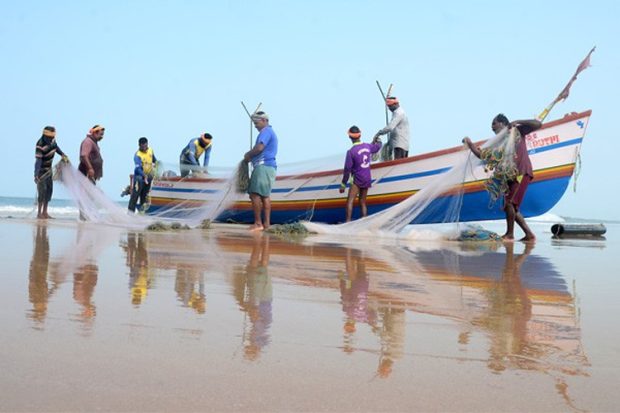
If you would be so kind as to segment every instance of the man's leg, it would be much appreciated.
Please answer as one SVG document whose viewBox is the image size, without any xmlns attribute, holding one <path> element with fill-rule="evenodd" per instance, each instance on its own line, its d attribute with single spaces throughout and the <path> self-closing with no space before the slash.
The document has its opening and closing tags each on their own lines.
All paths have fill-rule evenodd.
<svg viewBox="0 0 620 413">
<path fill-rule="evenodd" d="M 506 222 L 507 227 L 506 232 L 502 237 L 502 239 L 507 240 L 514 240 L 514 234 L 515 212 L 515 208 L 513 204 L 508 201 L 505 206 Z"/>
<path fill-rule="evenodd" d="M 353 183 L 351 183 L 350 186 L 347 199 L 346 208 L 346 218 L 345 222 L 350 222 L 352 219 L 352 213 L 354 201 L 356 197 L 357 197 L 359 192 L 359 188 Z"/>
<path fill-rule="evenodd" d="M 138 177 L 134 176 L 132 185 L 130 198 L 128 206 L 128 210 L 135 213 L 136 205 L 140 196 L 141 182 L 143 181 Z"/>
<path fill-rule="evenodd" d="M 264 229 L 268 229 L 270 226 L 271 203 L 270 197 L 261 197 L 264 215 L 263 224 Z"/>
<path fill-rule="evenodd" d="M 368 190 L 368 188 L 360 188 L 359 197 L 360 207 L 361 213 L 361 217 L 366 217 L 367 215 L 367 206 L 366 201 Z"/>
<path fill-rule="evenodd" d="M 262 201 L 260 195 L 256 193 L 251 193 L 250 196 L 251 201 L 254 215 L 254 224 L 252 229 L 263 229 L 263 223 L 261 217 Z"/>
<path fill-rule="evenodd" d="M 521 241 L 532 241 L 536 239 L 536 237 L 527 224 L 524 218 L 521 213 L 517 211 L 516 213 L 515 220 L 520 227 L 524 231 L 525 235 L 524 237 L 519 240 Z"/>
</svg>

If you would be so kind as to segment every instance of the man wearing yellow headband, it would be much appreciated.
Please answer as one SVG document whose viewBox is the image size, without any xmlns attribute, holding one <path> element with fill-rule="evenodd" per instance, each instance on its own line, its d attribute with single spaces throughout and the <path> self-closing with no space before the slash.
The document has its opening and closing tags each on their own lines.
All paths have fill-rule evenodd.
<svg viewBox="0 0 620 413">
<path fill-rule="evenodd" d="M 63 151 L 59 148 L 55 139 L 56 131 L 53 126 L 46 126 L 43 130 L 41 138 L 37 141 L 35 149 L 35 157 L 34 180 L 37 185 L 38 197 L 38 206 L 37 219 L 47 219 L 51 218 L 47 213 L 48 204 L 51 199 L 53 190 L 52 167 L 53 159 L 56 153 L 60 154 L 64 162 L 69 160 Z"/>
<path fill-rule="evenodd" d="M 79 171 L 89 179 L 94 185 L 103 175 L 103 159 L 102 159 L 98 142 L 102 140 L 106 129 L 100 125 L 94 125 L 80 145 L 80 163 L 78 167 Z"/>
<path fill-rule="evenodd" d="M 206 171 L 209 163 L 212 146 L 212 135 L 208 133 L 204 133 L 200 137 L 191 139 L 187 145 L 185 146 L 180 155 L 180 168 L 181 176 L 184 177 L 188 176 L 191 172 L 193 173 Z M 199 159 L 204 153 L 203 168 L 200 167 Z"/>
<path fill-rule="evenodd" d="M 394 149 L 393 155 L 394 159 L 404 158 L 408 157 L 410 134 L 409 122 L 406 114 L 400 106 L 398 98 L 389 95 L 386 99 L 386 104 L 392 113 L 392 119 L 387 125 L 376 133 L 375 138 L 389 133 L 387 145 Z"/>
</svg>

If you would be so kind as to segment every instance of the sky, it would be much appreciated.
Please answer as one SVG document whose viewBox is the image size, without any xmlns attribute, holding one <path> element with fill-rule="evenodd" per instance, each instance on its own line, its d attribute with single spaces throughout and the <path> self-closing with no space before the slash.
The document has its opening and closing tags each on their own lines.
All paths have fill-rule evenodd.
<svg viewBox="0 0 620 413">
<path fill-rule="evenodd" d="M 566 2 L 562 1 L 339 1 L 120 1 L 45 1 L 0 2 L 0 138 L 5 155 L 0 165 L 0 196 L 34 196 L 34 147 L 44 125 L 55 125 L 59 145 L 77 165 L 79 146 L 91 126 L 102 123 L 107 129 L 101 148 L 105 171 L 99 186 L 115 200 L 128 182 L 139 137 L 146 136 L 157 157 L 173 164 L 189 139 L 207 131 L 214 135 L 211 166 L 235 167 L 249 148 L 249 121 L 240 103 L 244 101 L 251 110 L 261 101 L 279 138 L 278 164 L 283 165 L 342 154 L 351 146 L 345 132 L 353 123 L 361 128 L 367 141 L 385 124 L 384 106 L 375 82 L 394 85 L 393 91 L 408 114 L 412 130 L 410 156 L 459 145 L 464 135 L 480 140 L 491 136 L 490 120 L 501 111 L 511 119 L 533 118 L 559 93 L 589 50 L 596 45 L 590 68 L 581 73 L 566 101 L 558 104 L 546 120 L 554 120 L 570 112 L 593 111 L 581 152 L 581 167 L 574 193 L 572 185 L 552 212 L 565 216 L 617 220 L 620 192 L 608 186 L 620 177 L 618 169 L 619 138 L 615 127 L 617 100 L 620 96 L 620 3 L 613 1 Z M 68 197 L 57 184 L 54 196 Z"/>
</svg>

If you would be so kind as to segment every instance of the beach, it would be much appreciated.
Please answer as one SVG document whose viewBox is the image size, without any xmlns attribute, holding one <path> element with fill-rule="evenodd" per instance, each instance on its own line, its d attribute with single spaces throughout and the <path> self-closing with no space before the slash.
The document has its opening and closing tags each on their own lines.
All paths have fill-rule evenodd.
<svg viewBox="0 0 620 413">
<path fill-rule="evenodd" d="M 616 388 L 620 378 L 618 315 L 620 224 L 607 224 L 607 234 L 602 239 L 553 239 L 549 224 L 533 222 L 537 243 L 460 242 L 319 236 L 287 238 L 265 233 L 251 233 L 242 225 L 215 224 L 212 228 L 161 232 L 129 231 L 65 218 L 39 222 L 29 218 L 0 218 L 1 287 L 0 384 L 0 411 L 497 411 L 617 411 L 620 399 Z M 484 222 L 485 228 L 502 233 L 504 222 Z"/>
</svg>

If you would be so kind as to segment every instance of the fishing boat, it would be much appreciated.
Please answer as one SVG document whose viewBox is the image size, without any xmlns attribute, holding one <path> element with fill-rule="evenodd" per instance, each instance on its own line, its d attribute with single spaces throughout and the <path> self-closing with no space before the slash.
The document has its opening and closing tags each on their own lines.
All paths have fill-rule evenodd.
<svg viewBox="0 0 620 413">
<path fill-rule="evenodd" d="M 534 171 L 534 178 L 529 187 L 521 207 L 522 214 L 527 218 L 541 215 L 549 211 L 563 196 L 572 177 L 591 114 L 589 110 L 584 112 L 567 114 L 563 118 L 545 123 L 541 128 L 525 137 Z M 344 221 L 346 194 L 338 193 L 343 169 L 334 169 L 277 176 L 271 195 L 272 206 L 271 223 L 288 223 L 303 220 L 332 224 Z M 372 164 L 373 185 L 367 197 L 368 215 L 374 214 L 399 203 L 434 182 L 442 174 L 450 170 L 458 159 L 463 147 L 459 146 L 406 158 Z M 160 213 L 170 210 L 178 214 L 186 213 L 190 209 L 203 207 L 207 203 L 221 202 L 223 192 L 230 181 L 222 178 L 196 178 L 162 177 L 152 183 L 150 213 Z M 458 221 L 473 221 L 503 219 L 505 215 L 499 202 L 492 204 L 484 185 L 488 175 L 480 164 L 472 172 L 463 183 L 463 198 Z M 236 194 L 231 206 L 218 215 L 217 220 L 223 222 L 252 223 L 254 218 L 248 194 Z M 445 222 L 444 215 L 432 212 L 418 215 L 411 223 L 418 224 Z M 360 212 L 355 207 L 354 218 Z M 173 208 L 182 204 L 183 208 Z"/>
</svg>

